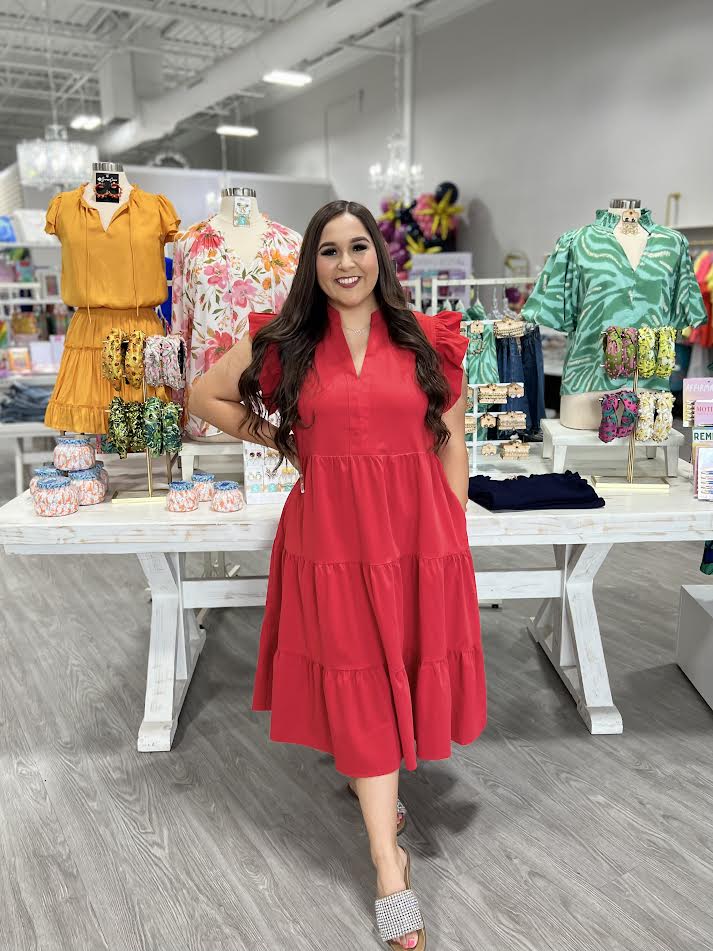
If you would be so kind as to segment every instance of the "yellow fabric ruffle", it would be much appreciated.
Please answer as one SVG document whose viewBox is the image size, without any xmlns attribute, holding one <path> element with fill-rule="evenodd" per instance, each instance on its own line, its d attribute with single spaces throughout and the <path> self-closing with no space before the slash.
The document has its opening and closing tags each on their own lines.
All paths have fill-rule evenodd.
<svg viewBox="0 0 713 951">
<path fill-rule="evenodd" d="M 126 402 L 143 401 L 143 392 L 124 383 L 117 392 L 111 382 L 102 375 L 102 347 L 104 338 L 115 328 L 127 334 L 139 329 L 147 335 L 164 335 L 163 325 L 153 308 L 139 308 L 138 318 L 135 308 L 120 310 L 92 308 L 90 313 L 83 308 L 76 311 L 69 325 L 62 359 L 56 383 L 45 414 L 44 423 L 53 429 L 86 434 L 102 434 L 107 432 L 107 410 L 113 397 L 119 395 Z M 147 386 L 147 396 L 157 396 L 166 403 L 171 398 L 162 385 L 156 388 Z"/>
</svg>

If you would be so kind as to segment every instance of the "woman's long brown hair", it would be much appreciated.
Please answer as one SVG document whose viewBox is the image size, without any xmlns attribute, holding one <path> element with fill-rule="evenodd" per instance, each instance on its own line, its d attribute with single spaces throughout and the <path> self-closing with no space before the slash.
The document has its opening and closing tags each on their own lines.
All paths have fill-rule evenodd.
<svg viewBox="0 0 713 951">
<path fill-rule="evenodd" d="M 386 245 L 371 212 L 359 203 L 339 200 L 326 204 L 315 213 L 305 231 L 297 269 L 290 291 L 279 315 L 258 331 L 252 341 L 252 360 L 239 379 L 238 387 L 242 402 L 258 416 L 262 413 L 259 377 L 268 348 L 275 344 L 282 369 L 281 380 L 272 397 L 281 416 L 274 442 L 283 457 L 295 448 L 289 435 L 297 425 L 310 425 L 298 417 L 298 401 L 301 387 L 313 364 L 316 346 L 325 334 L 328 321 L 326 297 L 317 280 L 316 261 L 323 229 L 333 218 L 348 213 L 358 218 L 366 229 L 376 249 L 379 271 L 375 294 L 392 342 L 415 353 L 416 379 L 429 400 L 424 422 L 434 437 L 434 450 L 440 449 L 448 440 L 449 432 L 441 418 L 450 390 L 440 367 L 438 357 L 409 308 L 402 288 L 396 277 Z M 253 416 L 248 426 L 250 435 L 257 435 L 260 420 Z"/>
</svg>

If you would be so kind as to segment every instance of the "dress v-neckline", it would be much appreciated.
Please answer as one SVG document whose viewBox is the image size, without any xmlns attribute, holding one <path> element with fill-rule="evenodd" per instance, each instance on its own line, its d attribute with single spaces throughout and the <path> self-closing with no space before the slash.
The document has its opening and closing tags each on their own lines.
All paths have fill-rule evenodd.
<svg viewBox="0 0 713 951">
<path fill-rule="evenodd" d="M 334 331 L 334 323 L 338 324 L 337 334 L 340 339 L 345 350 L 354 376 L 358 382 L 363 376 L 367 361 L 370 356 L 372 345 L 372 341 L 377 325 L 377 321 L 380 314 L 378 310 L 371 313 L 371 323 L 366 346 L 360 367 L 358 372 L 344 329 L 341 322 L 341 317 L 338 311 L 330 305 L 328 305 L 328 311 Z"/>
</svg>

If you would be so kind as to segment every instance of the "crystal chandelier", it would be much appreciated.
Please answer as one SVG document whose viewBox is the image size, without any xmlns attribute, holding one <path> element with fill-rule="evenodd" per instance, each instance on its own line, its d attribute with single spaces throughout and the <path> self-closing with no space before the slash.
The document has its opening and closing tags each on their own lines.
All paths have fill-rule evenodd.
<svg viewBox="0 0 713 951">
<path fill-rule="evenodd" d="M 402 70 L 404 66 L 404 58 L 401 51 L 401 37 L 397 35 L 394 59 L 394 92 L 396 112 L 396 130 L 387 139 L 388 160 L 385 169 L 380 161 L 369 166 L 369 179 L 370 187 L 397 198 L 405 205 L 410 204 L 423 182 L 423 170 L 421 164 L 411 164 L 409 142 L 403 131 L 403 114 L 405 110 L 402 93 Z M 412 69 L 411 60 L 408 69 Z"/>
<path fill-rule="evenodd" d="M 409 164 L 406 158 L 406 143 L 402 134 L 397 132 L 391 135 L 387 140 L 388 161 L 385 169 L 379 161 L 369 167 L 369 174 L 370 186 L 375 189 L 397 197 L 404 204 L 410 204 L 415 194 L 423 183 L 423 170 L 420 164 Z"/>
<path fill-rule="evenodd" d="M 44 139 L 26 140 L 18 143 L 16 148 L 19 176 L 22 185 L 39 188 L 76 186 L 85 181 L 92 163 L 99 161 L 96 145 L 68 140 L 66 128 L 58 123 L 50 41 L 48 29 L 49 17 L 48 2 L 43 0 L 43 17 L 49 82 L 52 124 L 46 127 Z"/>
<path fill-rule="evenodd" d="M 25 186 L 39 188 L 76 186 L 85 181 L 92 163 L 98 161 L 97 146 L 86 143 L 68 140 L 66 127 L 58 125 L 51 125 L 46 128 L 44 139 L 26 140 L 18 143 L 16 148 L 20 182 Z"/>
</svg>

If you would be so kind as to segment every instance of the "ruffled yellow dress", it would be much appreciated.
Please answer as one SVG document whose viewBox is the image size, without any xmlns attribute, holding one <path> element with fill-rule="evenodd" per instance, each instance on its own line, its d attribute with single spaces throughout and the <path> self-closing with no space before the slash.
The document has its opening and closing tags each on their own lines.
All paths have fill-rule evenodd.
<svg viewBox="0 0 713 951">
<path fill-rule="evenodd" d="M 172 203 L 164 196 L 146 192 L 133 184 L 127 203 L 118 207 L 105 231 L 98 213 L 84 198 L 85 184 L 56 196 L 48 206 L 45 231 L 58 236 L 62 246 L 61 297 L 66 304 L 77 308 L 69 326 L 57 380 L 45 414 L 45 424 L 51 428 L 78 433 L 98 434 L 107 432 L 107 409 L 113 397 L 119 395 L 127 402 L 143 400 L 143 391 L 124 384 L 118 392 L 101 373 L 102 343 L 111 329 L 119 328 L 127 334 L 137 329 L 149 335 L 164 335 L 164 327 L 154 308 L 165 300 L 168 294 L 164 262 L 164 246 L 177 232 L 180 222 Z M 147 387 L 147 393 L 167 401 L 170 396 L 162 388 Z"/>
</svg>

